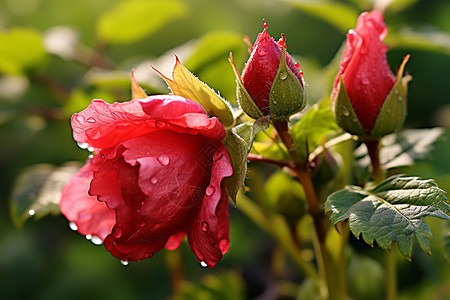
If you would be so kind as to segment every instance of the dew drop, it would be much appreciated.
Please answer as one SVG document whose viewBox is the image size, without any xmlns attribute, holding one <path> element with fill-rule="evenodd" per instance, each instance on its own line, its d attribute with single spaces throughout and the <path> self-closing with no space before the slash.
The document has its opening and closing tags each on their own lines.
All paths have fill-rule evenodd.
<svg viewBox="0 0 450 300">
<path fill-rule="evenodd" d="M 86 239 L 89 240 L 91 240 L 92 236 L 93 235 L 88 234 L 87 236 L 86 234 Z"/>
<path fill-rule="evenodd" d="M 364 85 L 369 85 L 370 82 L 368 78 L 364 78 L 363 77 L 362 82 Z"/>
<path fill-rule="evenodd" d="M 205 268 L 206 267 L 208 266 L 206 262 L 205 261 L 201 261 L 200 264 L 201 266 Z"/>
<path fill-rule="evenodd" d="M 342 111 L 343 115 L 347 117 L 350 116 L 350 113 L 347 107 L 347 106 L 344 105 L 340 108 L 342 108 Z"/>
<path fill-rule="evenodd" d="M 154 184 L 158 183 L 158 181 L 157 177 L 153 176 L 150 180 L 151 183 Z"/>
<path fill-rule="evenodd" d="M 361 50 L 360 49 L 362 55 L 364 55 L 368 53 L 368 49 L 364 47 L 362 47 Z"/>
<path fill-rule="evenodd" d="M 391 109 L 387 109 L 387 113 L 391 113 Z"/>
<path fill-rule="evenodd" d="M 207 222 L 203 222 L 202 221 L 201 226 L 202 231 L 206 232 L 206 230 L 207 232 L 209 228 L 209 224 Z"/>
<path fill-rule="evenodd" d="M 28 212 L 29 215 L 31 216 L 35 215 L 35 210 L 34 209 L 30 209 Z"/>
<path fill-rule="evenodd" d="M 214 154 L 213 159 L 213 161 L 217 161 L 221 159 L 223 156 L 223 154 L 219 152 L 219 153 Z"/>
<path fill-rule="evenodd" d="M 155 126 L 160 129 L 164 128 L 165 126 L 166 128 L 166 123 L 162 121 L 157 120 L 155 123 Z"/>
<path fill-rule="evenodd" d="M 77 225 L 73 222 L 70 222 L 69 224 L 69 228 L 74 231 L 77 231 L 78 229 Z"/>
<path fill-rule="evenodd" d="M 94 147 L 89 146 L 88 148 L 87 146 L 87 150 L 90 152 L 93 152 L 95 150 Z"/>
<path fill-rule="evenodd" d="M 92 117 L 88 117 L 90 118 L 86 119 L 86 122 L 91 123 L 96 123 L 96 119 Z"/>
<path fill-rule="evenodd" d="M 402 101 L 403 99 L 403 97 L 402 96 L 398 96 L 397 100 L 398 98 L 398 101 Z"/>
<path fill-rule="evenodd" d="M 89 145 L 88 143 L 82 143 L 78 142 L 77 145 L 80 146 L 78 147 L 82 149 L 86 149 L 90 146 Z"/>
<path fill-rule="evenodd" d="M 288 75 L 287 74 L 287 73 L 283 71 L 281 72 L 280 73 L 280 77 L 278 77 L 282 80 L 286 80 Z"/>
<path fill-rule="evenodd" d="M 160 165 L 167 166 L 169 163 L 169 157 L 166 155 L 161 155 L 156 159 L 162 164 Z"/>
<path fill-rule="evenodd" d="M 395 89 L 395 94 L 398 95 L 399 94 L 399 90 L 397 89 Z"/>
<path fill-rule="evenodd" d="M 206 195 L 210 196 L 214 194 L 215 190 L 215 189 L 214 187 L 210 185 L 210 187 L 209 185 L 206 189 Z"/>
<path fill-rule="evenodd" d="M 120 263 L 124 266 L 128 266 L 129 265 L 129 261 L 123 259 L 119 261 L 121 262 Z"/>
<path fill-rule="evenodd" d="M 277 102 L 275 101 L 272 102 L 274 103 L 272 104 L 277 105 Z"/>
<path fill-rule="evenodd" d="M 92 235 L 91 242 L 96 245 L 101 245 L 103 242 L 102 241 L 99 237 L 94 235 L 93 237 Z"/>
<path fill-rule="evenodd" d="M 87 157 L 90 159 L 92 159 L 94 156 L 95 155 L 91 154 Z"/>
<path fill-rule="evenodd" d="M 105 154 L 102 153 L 100 156 L 101 159 L 104 159 L 105 158 Z"/>
</svg>

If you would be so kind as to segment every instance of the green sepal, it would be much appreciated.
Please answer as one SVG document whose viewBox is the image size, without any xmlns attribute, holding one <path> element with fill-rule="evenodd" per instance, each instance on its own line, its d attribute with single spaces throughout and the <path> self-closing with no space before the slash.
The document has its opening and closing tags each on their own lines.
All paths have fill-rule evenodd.
<svg viewBox="0 0 450 300">
<path fill-rule="evenodd" d="M 366 133 L 363 128 L 353 108 L 349 97 L 343 82 L 342 76 L 341 76 L 336 96 L 333 107 L 333 112 L 335 116 L 336 121 L 341 128 L 350 133 L 354 135 L 362 136 L 366 136 Z"/>
<path fill-rule="evenodd" d="M 254 119 L 258 119 L 264 116 L 263 114 L 256 105 L 248 92 L 244 86 L 242 82 L 239 74 L 232 60 L 230 55 L 229 61 L 233 69 L 236 79 L 236 95 L 238 103 L 244 112 L 249 116 Z"/>
<path fill-rule="evenodd" d="M 270 116 L 265 116 L 258 119 L 253 123 L 249 122 L 238 125 L 227 131 L 227 135 L 223 142 L 228 150 L 232 160 L 233 170 L 233 175 L 226 179 L 227 192 L 235 204 L 236 202 L 236 196 L 240 188 L 244 188 L 245 184 L 245 180 L 247 173 L 247 156 L 250 151 L 254 140 L 257 133 L 268 128 L 270 124 Z"/>
<path fill-rule="evenodd" d="M 397 80 L 387 97 L 378 115 L 374 126 L 370 135 L 372 137 L 382 137 L 395 131 L 402 127 L 406 116 L 407 107 L 406 103 L 407 89 L 407 83 L 412 79 L 411 76 L 407 76 L 403 77 L 404 68 L 410 56 L 406 56 L 401 65 L 397 73 Z"/>
<path fill-rule="evenodd" d="M 286 63 L 286 51 L 283 45 L 280 58 L 280 62 L 277 73 L 271 87 L 269 100 L 270 108 L 270 114 L 273 119 L 283 119 L 288 118 L 292 115 L 302 110 L 306 104 L 303 85 L 294 73 L 289 68 Z"/>
<path fill-rule="evenodd" d="M 223 142 L 229 152 L 232 161 L 233 171 L 233 176 L 226 178 L 226 186 L 228 194 L 236 205 L 236 196 L 240 188 L 243 188 L 245 180 L 247 173 L 247 163 L 248 145 L 246 141 L 236 132 L 239 131 L 235 127 L 228 131 L 227 130 L 227 134 Z M 248 125 L 246 124 L 242 124 L 236 127 L 244 127 L 240 130 L 245 132 Z"/>
</svg>

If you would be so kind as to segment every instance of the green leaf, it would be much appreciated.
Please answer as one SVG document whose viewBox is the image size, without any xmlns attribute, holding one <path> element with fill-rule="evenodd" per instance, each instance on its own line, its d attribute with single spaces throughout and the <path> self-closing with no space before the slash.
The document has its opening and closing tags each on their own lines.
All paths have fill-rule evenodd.
<svg viewBox="0 0 450 300">
<path fill-rule="evenodd" d="M 317 147 L 326 141 L 327 138 L 337 133 L 339 129 L 331 110 L 330 99 L 326 99 L 314 105 L 310 109 L 291 129 L 291 133 L 297 147 L 297 151 L 305 160 L 308 154 L 312 152 Z"/>
<path fill-rule="evenodd" d="M 46 57 L 46 53 L 43 46 L 42 35 L 38 32 L 30 29 L 22 28 L 14 28 L 8 31 L 0 31 L 0 72 L 12 75 L 17 75 L 41 66 L 45 61 Z"/>
<path fill-rule="evenodd" d="M 413 177 L 392 176 L 371 189 L 365 190 L 355 186 L 349 186 L 342 190 L 336 192 L 329 196 L 325 204 L 325 212 L 331 212 L 331 219 L 334 225 L 349 218 L 350 229 L 357 238 L 361 235 L 367 243 L 373 245 L 374 239 L 382 249 L 389 250 L 393 241 L 397 242 L 400 251 L 406 258 L 411 258 L 412 244 L 415 237 L 424 251 L 430 253 L 429 239 L 433 236 L 423 218 L 428 217 L 435 217 L 449 220 L 450 205 L 442 190 L 437 185 L 434 181 Z"/>
<path fill-rule="evenodd" d="M 17 228 L 22 228 L 26 220 L 33 216 L 37 219 L 39 219 L 49 214 L 60 214 L 59 203 L 61 195 L 61 191 L 63 186 L 70 178 L 74 174 L 79 170 L 82 164 L 75 162 L 70 162 L 58 167 L 47 164 L 41 164 L 32 166 L 24 170 L 19 176 L 15 182 L 10 200 L 10 211 L 12 220 Z"/>
<path fill-rule="evenodd" d="M 296 0 L 287 0 L 292 6 L 302 11 L 318 18 L 328 23 L 334 27 L 341 32 L 346 33 L 350 29 L 355 27 L 356 22 L 359 12 L 359 10 L 353 6 L 339 2 L 326 0 L 322 1 Z"/>
<path fill-rule="evenodd" d="M 121 1 L 109 10 L 106 11 L 99 19 L 97 23 L 97 33 L 105 42 L 115 44 L 122 44 L 135 42 L 159 30 L 171 21 L 184 15 L 187 10 L 186 6 L 182 1 L 176 0 L 130 0 L 126 1 Z"/>
<path fill-rule="evenodd" d="M 382 139 L 382 147 L 380 151 L 380 159 L 381 163 L 385 169 L 390 169 L 399 167 L 412 165 L 416 161 L 427 157 L 433 149 L 433 144 L 441 138 L 445 132 L 444 129 L 436 127 L 437 128 L 425 129 L 412 129 L 406 130 L 393 134 L 387 136 Z M 365 145 L 362 145 L 355 150 L 354 154 L 360 167 L 364 168 L 368 168 L 370 164 L 370 160 Z"/>
</svg>

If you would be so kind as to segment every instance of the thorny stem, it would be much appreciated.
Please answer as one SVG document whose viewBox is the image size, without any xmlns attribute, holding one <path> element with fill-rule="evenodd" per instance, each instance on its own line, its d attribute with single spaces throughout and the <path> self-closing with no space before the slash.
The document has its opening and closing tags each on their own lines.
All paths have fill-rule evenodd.
<svg viewBox="0 0 450 300">
<path fill-rule="evenodd" d="M 384 170 L 381 165 L 380 159 L 381 139 L 365 139 L 367 140 L 362 140 L 365 144 L 367 148 L 370 157 L 373 177 L 373 180 L 375 185 L 380 183 L 384 180 L 386 175 Z M 397 276 L 395 256 L 394 255 L 393 250 L 386 252 L 385 261 L 386 283 L 386 300 L 393 300 L 397 299 Z"/>
<path fill-rule="evenodd" d="M 318 264 L 327 286 L 329 299 L 336 299 L 336 285 L 333 276 L 334 265 L 330 254 L 326 246 L 327 220 L 322 206 L 318 199 L 311 179 L 311 175 L 308 163 L 301 158 L 297 153 L 295 143 L 289 131 L 287 120 L 273 120 L 273 124 L 279 135 L 282 141 L 286 147 L 294 163 L 294 164 L 291 168 L 292 173 L 298 178 L 304 189 L 306 198 L 308 205 L 308 210 L 313 219 L 313 220 L 318 242 L 316 251 L 318 255 Z"/>
</svg>

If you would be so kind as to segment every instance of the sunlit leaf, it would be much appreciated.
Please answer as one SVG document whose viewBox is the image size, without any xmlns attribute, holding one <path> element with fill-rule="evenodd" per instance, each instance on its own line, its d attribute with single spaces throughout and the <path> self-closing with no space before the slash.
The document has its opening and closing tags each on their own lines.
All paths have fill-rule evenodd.
<svg viewBox="0 0 450 300">
<path fill-rule="evenodd" d="M 210 88 L 196 77 L 185 67 L 184 67 L 176 56 L 176 63 L 173 70 L 172 79 L 165 76 L 155 69 L 168 84 L 173 94 L 187 98 L 197 102 L 203 107 L 210 116 L 216 116 L 225 127 L 231 127 L 234 123 L 234 117 L 230 105 Z"/>
<path fill-rule="evenodd" d="M 171 21 L 182 16 L 186 13 L 187 9 L 186 5 L 182 1 L 176 0 L 128 0 L 120 2 L 104 13 L 99 19 L 97 23 L 97 34 L 106 42 L 116 44 L 132 43 L 141 39 L 157 31 Z"/>
<path fill-rule="evenodd" d="M 4 73 L 12 75 L 22 74 L 27 71 L 42 65 L 46 57 L 46 53 L 44 49 L 42 37 L 40 33 L 31 29 L 19 28 L 14 28 L 8 31 L 4 31 L 0 30 L 0 73 Z"/>
<path fill-rule="evenodd" d="M 12 220 L 16 227 L 21 228 L 27 219 L 34 216 L 37 220 L 49 214 L 59 214 L 59 204 L 62 187 L 70 178 L 74 174 L 78 171 L 81 166 L 80 163 L 70 162 L 62 166 L 57 167 L 47 164 L 41 164 L 32 166 L 24 170 L 16 180 L 10 200 L 10 211 Z"/>
<path fill-rule="evenodd" d="M 339 128 L 332 113 L 329 99 L 326 100 L 312 106 L 308 112 L 291 128 L 291 132 L 297 147 L 297 152 L 306 160 L 308 153 L 310 153 L 317 147 L 326 141 L 327 138 L 338 132 Z"/>
<path fill-rule="evenodd" d="M 432 237 L 431 231 L 422 218 L 429 217 L 435 217 L 450 220 L 450 205 L 442 190 L 437 185 L 434 181 L 413 177 L 392 176 L 375 187 L 367 190 L 354 186 L 349 186 L 342 190 L 336 192 L 329 196 L 325 204 L 325 210 L 331 213 L 331 221 L 335 224 L 348 219 L 350 229 L 357 238 L 361 235 L 368 244 L 373 245 L 374 240 L 385 250 L 391 249 L 392 242 L 396 242 L 401 253 L 408 258 L 411 258 L 412 244 L 415 237 L 422 249 L 428 253 L 431 253 L 429 242 Z"/>
<path fill-rule="evenodd" d="M 294 7 L 302 11 L 318 18 L 328 23 L 334 27 L 341 32 L 345 33 L 350 29 L 355 27 L 356 22 L 359 12 L 357 8 L 341 2 L 325 0 L 321 1 L 297 0 L 284 0 L 290 3 Z"/>
<path fill-rule="evenodd" d="M 144 90 L 136 81 L 134 75 L 134 67 L 130 74 L 131 80 L 132 98 L 133 99 L 144 99 L 148 97 Z"/>
</svg>

